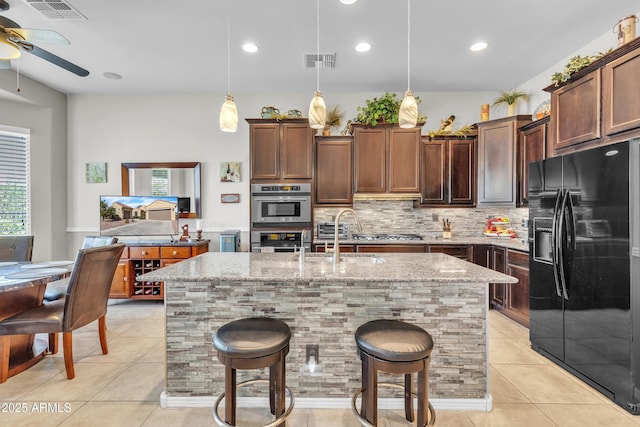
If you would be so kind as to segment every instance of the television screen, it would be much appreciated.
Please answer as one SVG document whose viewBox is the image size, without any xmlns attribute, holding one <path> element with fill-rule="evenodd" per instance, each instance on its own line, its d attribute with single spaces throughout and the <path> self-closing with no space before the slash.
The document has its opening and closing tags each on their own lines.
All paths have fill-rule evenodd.
<svg viewBox="0 0 640 427">
<path fill-rule="evenodd" d="M 178 209 L 179 213 L 190 213 L 191 210 L 190 205 L 190 198 L 188 197 L 179 197 L 178 200 Z"/>
<path fill-rule="evenodd" d="M 178 198 L 171 196 L 100 196 L 100 235 L 121 236 L 168 235 L 178 235 Z"/>
</svg>

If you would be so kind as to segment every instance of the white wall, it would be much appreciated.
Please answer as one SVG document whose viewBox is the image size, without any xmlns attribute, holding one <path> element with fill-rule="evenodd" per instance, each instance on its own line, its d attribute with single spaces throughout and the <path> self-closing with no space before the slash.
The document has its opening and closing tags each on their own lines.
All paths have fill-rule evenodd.
<svg viewBox="0 0 640 427">
<path fill-rule="evenodd" d="M 0 70 L 0 124 L 30 129 L 31 169 L 31 232 L 35 235 L 33 257 L 34 261 L 67 258 L 66 233 L 67 195 L 67 120 L 66 95 L 47 87 L 24 76 L 20 77 L 21 92 L 16 92 L 16 74 L 11 70 Z"/>
</svg>

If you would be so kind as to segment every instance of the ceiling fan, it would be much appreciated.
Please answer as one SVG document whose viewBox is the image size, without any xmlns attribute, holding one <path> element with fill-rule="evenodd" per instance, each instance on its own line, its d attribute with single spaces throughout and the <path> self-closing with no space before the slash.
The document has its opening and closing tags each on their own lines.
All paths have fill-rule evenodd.
<svg viewBox="0 0 640 427">
<path fill-rule="evenodd" d="M 5 17 L 0 16 L 0 69 L 10 67 L 10 60 L 19 58 L 23 50 L 41 58 L 51 63 L 82 77 L 89 75 L 89 71 L 62 58 L 33 44 L 43 42 L 69 45 L 70 43 L 65 37 L 56 32 L 51 30 L 29 29 L 22 28 L 15 22 Z"/>
</svg>

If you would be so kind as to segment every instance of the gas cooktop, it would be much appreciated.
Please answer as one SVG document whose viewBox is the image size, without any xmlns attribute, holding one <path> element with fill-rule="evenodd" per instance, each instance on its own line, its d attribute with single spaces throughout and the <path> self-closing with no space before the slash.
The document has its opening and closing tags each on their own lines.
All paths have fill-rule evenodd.
<svg viewBox="0 0 640 427">
<path fill-rule="evenodd" d="M 369 241 L 386 240 L 423 240 L 421 236 L 416 234 L 389 233 L 372 234 L 366 233 L 352 233 L 352 240 L 365 240 Z"/>
</svg>

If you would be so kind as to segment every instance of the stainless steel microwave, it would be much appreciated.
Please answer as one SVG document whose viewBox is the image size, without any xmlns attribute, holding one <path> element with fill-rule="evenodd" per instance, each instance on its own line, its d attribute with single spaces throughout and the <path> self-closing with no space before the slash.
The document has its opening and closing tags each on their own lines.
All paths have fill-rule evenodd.
<svg viewBox="0 0 640 427">
<path fill-rule="evenodd" d="M 287 185 L 273 184 L 252 184 L 251 207 L 251 214 L 253 226 L 257 227 L 261 227 L 273 225 L 285 225 L 310 226 L 312 220 L 311 215 L 311 205 L 310 184 Z"/>
</svg>

